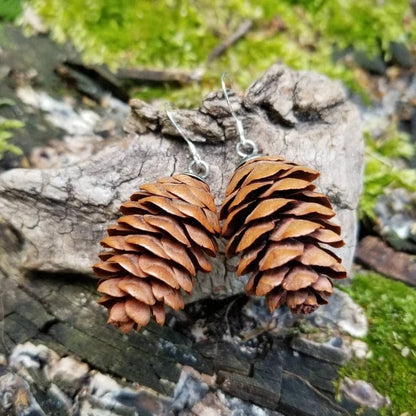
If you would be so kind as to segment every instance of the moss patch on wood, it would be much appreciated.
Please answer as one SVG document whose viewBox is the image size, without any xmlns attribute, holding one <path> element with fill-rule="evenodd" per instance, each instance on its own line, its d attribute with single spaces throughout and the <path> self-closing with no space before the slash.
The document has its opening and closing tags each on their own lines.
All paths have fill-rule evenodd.
<svg viewBox="0 0 416 416">
<path fill-rule="evenodd" d="M 381 394 L 389 397 L 392 403 L 391 414 L 390 410 L 384 409 L 384 414 L 400 415 L 405 414 L 412 415 L 416 414 L 416 403 L 414 399 L 416 395 L 416 334 L 415 330 L 416 314 L 416 290 L 400 282 L 394 281 L 372 272 L 363 272 L 355 275 L 350 287 L 344 288 L 358 304 L 365 309 L 370 324 L 368 336 L 363 340 L 369 344 L 370 357 L 364 360 L 355 359 L 341 370 L 340 376 L 355 379 L 362 379 L 372 383 Z"/>
<path fill-rule="evenodd" d="M 106 63 L 112 67 L 136 67 L 205 69 L 205 75 L 195 91 L 194 87 L 184 88 L 165 95 L 180 105 L 195 105 L 206 92 L 219 85 L 219 74 L 226 70 L 241 87 L 245 87 L 265 69 L 279 59 L 296 69 L 312 69 L 343 80 L 348 86 L 356 90 L 360 88 L 350 53 L 352 48 L 370 58 L 378 56 L 389 60 L 390 42 L 398 41 L 411 46 L 416 37 L 416 21 L 411 7 L 407 0 L 353 0 L 346 2 L 342 0 L 286 0 L 277 2 L 273 0 L 248 1 L 192 0 L 167 0 L 159 2 L 120 0 L 97 0 L 86 2 L 82 0 L 67 0 L 63 9 L 61 0 L 28 0 L 50 26 L 53 36 L 60 41 L 71 40 L 88 63 Z M 240 24 L 248 18 L 253 20 L 253 27 L 243 39 L 211 63 L 207 62 L 210 52 L 237 30 Z M 143 95 L 148 98 L 148 88 Z"/>
<path fill-rule="evenodd" d="M 13 21 L 21 14 L 22 10 L 22 6 L 23 0 L 2 0 L 0 6 L 0 21 Z"/>
</svg>

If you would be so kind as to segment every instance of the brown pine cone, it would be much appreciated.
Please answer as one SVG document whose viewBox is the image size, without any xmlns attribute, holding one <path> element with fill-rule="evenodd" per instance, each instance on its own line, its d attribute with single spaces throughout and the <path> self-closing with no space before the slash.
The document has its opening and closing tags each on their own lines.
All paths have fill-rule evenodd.
<svg viewBox="0 0 416 416">
<path fill-rule="evenodd" d="M 326 248 L 322 248 L 320 244 L 327 244 L 334 247 L 341 247 L 344 243 L 340 236 L 341 228 L 328 220 L 335 215 L 328 197 L 314 191 L 315 187 L 312 183 L 319 175 L 318 171 L 286 161 L 280 157 L 261 156 L 248 161 L 237 168 L 226 190 L 226 196 L 220 211 L 220 219 L 225 220 L 222 230 L 222 236 L 229 239 L 225 254 L 229 258 L 242 253 L 237 269 L 238 276 L 252 273 L 245 289 L 249 295 L 265 295 L 268 308 L 272 311 L 286 303 L 293 313 L 312 313 L 319 305 L 328 303 L 327 299 L 333 291 L 333 285 L 330 278 L 340 279 L 346 277 L 346 272 L 339 257 Z"/>
<path fill-rule="evenodd" d="M 184 305 L 181 289 L 188 293 L 192 291 L 197 271 L 210 272 L 212 268 L 204 253 L 214 257 L 217 250 L 216 238 L 220 230 L 214 199 L 207 184 L 201 180 L 186 174 L 178 174 L 171 177 L 161 178 L 156 182 L 143 185 L 120 208 L 123 215 L 116 225 L 110 226 L 107 231 L 109 236 L 101 240 L 101 245 L 111 250 L 99 254 L 101 261 L 93 266 L 94 272 L 103 279 L 96 290 L 104 294 L 98 302 L 110 310 L 108 321 L 126 333 L 133 329 L 138 330 L 149 322 L 152 314 L 158 324 L 163 325 L 165 320 L 165 304 L 176 310 L 182 309 Z"/>
</svg>

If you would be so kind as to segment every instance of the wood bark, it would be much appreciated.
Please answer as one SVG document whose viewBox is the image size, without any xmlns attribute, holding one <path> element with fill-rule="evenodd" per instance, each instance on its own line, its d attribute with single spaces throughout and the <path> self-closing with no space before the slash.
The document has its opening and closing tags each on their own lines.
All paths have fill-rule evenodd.
<svg viewBox="0 0 416 416">
<path fill-rule="evenodd" d="M 286 330 L 268 335 L 266 327 L 258 332 L 258 322 L 245 318 L 256 330 L 254 334 L 240 335 L 241 311 L 246 301 L 240 295 L 244 290 L 244 282 L 235 278 L 232 265 L 224 260 L 222 243 L 212 273 L 200 276 L 193 295 L 187 298 L 188 302 L 200 300 L 196 305 L 188 305 L 185 312 L 170 316 L 164 328 L 151 323 L 143 331 L 124 336 L 115 328 L 106 325 L 106 311 L 97 305 L 96 283 L 92 278 L 91 268 L 100 249 L 98 242 L 105 234 L 106 227 L 117 219 L 119 205 L 142 184 L 173 173 L 186 171 L 189 160 L 187 149 L 163 111 L 138 100 L 132 100 L 130 115 L 126 123 L 126 137 L 106 145 L 87 162 L 61 169 L 14 169 L 0 175 L 0 314 L 1 332 L 0 353 L 8 354 L 16 344 L 28 341 L 46 344 L 61 355 L 72 354 L 99 370 L 148 387 L 167 396 L 173 396 L 183 366 L 190 366 L 202 373 L 216 375 L 216 387 L 229 394 L 287 414 L 312 415 L 345 415 L 350 413 L 333 401 L 334 382 L 341 360 L 319 360 L 321 353 L 330 358 L 328 345 L 320 352 L 293 352 Z M 247 137 L 256 141 L 264 154 L 276 154 L 321 171 L 318 187 L 330 197 L 338 214 L 337 220 L 342 226 L 346 245 L 339 253 L 348 269 L 351 265 L 356 239 L 356 209 L 361 186 L 363 166 L 363 144 L 357 110 L 348 100 L 340 84 L 312 72 L 295 72 L 281 65 L 275 65 L 241 95 L 229 92 L 233 107 L 243 122 Z M 212 92 L 197 110 L 174 110 L 174 118 L 196 143 L 201 153 L 212 168 L 208 181 L 219 206 L 226 184 L 239 160 L 235 152 L 236 130 L 222 93 Z M 203 320 L 208 334 L 198 340 L 195 323 L 202 311 L 207 311 Z M 282 324 L 294 321 L 283 313 L 278 320 Z M 233 341 L 238 336 L 243 340 L 241 345 Z M 207 298 L 229 298 L 233 300 L 211 300 Z M 252 354 L 251 339 L 256 353 Z"/>
<path fill-rule="evenodd" d="M 173 173 L 186 171 L 190 159 L 186 148 L 164 112 L 138 100 L 131 100 L 131 113 L 126 123 L 127 136 L 115 142 L 106 144 L 96 155 L 86 162 L 60 169 L 14 169 L 0 175 L 0 217 L 4 228 L 17 234 L 21 243 L 16 251 L 11 253 L 8 244 L 0 254 L 3 270 L 9 264 L 8 274 L 15 274 L 19 270 L 55 273 L 71 273 L 91 276 L 91 266 L 96 260 L 99 249 L 98 241 L 105 235 L 106 227 L 117 219 L 119 205 L 142 184 Z M 346 246 L 338 251 L 348 269 L 351 265 L 356 241 L 357 222 L 356 209 L 361 188 L 363 167 L 363 144 L 357 109 L 348 101 L 341 84 L 311 72 L 295 72 L 281 65 L 275 65 L 248 88 L 244 95 L 230 93 L 233 108 L 243 122 L 247 137 L 257 142 L 262 153 L 283 155 L 286 159 L 309 166 L 321 172 L 317 187 L 329 196 L 337 212 L 336 221 L 342 225 Z M 173 110 L 175 119 L 193 140 L 198 142 L 199 151 L 212 168 L 208 180 L 217 203 L 221 202 L 226 184 L 239 161 L 235 150 L 236 130 L 222 92 L 213 92 L 204 99 L 199 110 Z M 199 279 L 194 292 L 188 301 L 209 297 L 226 297 L 243 291 L 243 281 L 235 278 L 232 265 L 228 264 L 220 251 L 212 273 Z"/>
</svg>

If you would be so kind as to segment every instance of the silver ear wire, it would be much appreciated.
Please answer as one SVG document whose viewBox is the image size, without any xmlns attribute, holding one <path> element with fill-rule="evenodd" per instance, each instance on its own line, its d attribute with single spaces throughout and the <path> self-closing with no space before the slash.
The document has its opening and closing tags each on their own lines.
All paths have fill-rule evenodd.
<svg viewBox="0 0 416 416">
<path fill-rule="evenodd" d="M 248 158 L 256 156 L 258 152 L 258 148 L 255 142 L 251 141 L 253 140 L 246 139 L 242 122 L 237 117 L 232 108 L 227 91 L 227 90 L 225 81 L 227 77 L 231 85 L 231 78 L 224 72 L 221 77 L 221 83 L 223 92 L 228 106 L 231 114 L 235 121 L 239 138 L 239 141 L 236 146 L 236 150 L 237 154 L 243 158 Z"/>
<path fill-rule="evenodd" d="M 169 108 L 169 104 L 167 102 L 165 105 L 165 111 L 169 119 L 173 125 L 180 134 L 187 144 L 193 159 L 188 166 L 189 173 L 200 178 L 205 179 L 209 174 L 209 165 L 204 161 L 202 159 L 196 147 L 193 142 L 189 139 L 185 133 L 181 128 L 175 121 L 171 112 Z"/>
</svg>

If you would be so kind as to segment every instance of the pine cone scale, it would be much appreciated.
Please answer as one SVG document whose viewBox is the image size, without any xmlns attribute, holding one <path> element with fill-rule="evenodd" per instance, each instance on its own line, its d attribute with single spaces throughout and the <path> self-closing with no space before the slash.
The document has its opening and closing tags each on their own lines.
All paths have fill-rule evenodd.
<svg viewBox="0 0 416 416">
<path fill-rule="evenodd" d="M 274 222 L 272 221 L 263 223 L 259 223 L 252 226 L 244 229 L 244 233 L 239 242 L 237 247 L 234 251 L 234 254 L 237 254 L 254 244 L 260 238 L 266 233 L 274 229 Z"/>
<path fill-rule="evenodd" d="M 324 227 L 320 224 L 316 223 L 312 221 L 305 220 L 288 217 L 283 219 L 276 224 L 276 227 L 269 237 L 270 240 L 278 242 L 288 238 L 303 237 L 301 236 L 311 235 L 318 229 Z"/>
<path fill-rule="evenodd" d="M 301 242 L 294 240 L 286 240 L 277 243 L 273 243 L 269 246 L 259 264 L 259 270 L 263 271 L 276 268 L 281 266 L 303 255 L 304 251 L 304 246 Z"/>
<path fill-rule="evenodd" d="M 140 256 L 133 254 L 124 253 L 122 254 L 118 254 L 114 256 L 107 260 L 107 262 L 116 264 L 122 268 L 120 269 L 124 269 L 124 273 L 127 272 L 137 277 L 143 278 L 148 277 L 141 268 L 139 262 Z"/>
<path fill-rule="evenodd" d="M 151 285 L 145 281 L 136 279 L 122 279 L 118 285 L 120 289 L 124 292 L 124 296 L 129 295 L 135 299 L 144 303 L 148 305 L 155 305 L 156 301 L 152 291 Z"/>
<path fill-rule="evenodd" d="M 119 287 L 119 283 L 124 280 L 123 276 L 122 278 L 116 278 L 105 280 L 101 282 L 97 289 L 98 292 L 109 295 L 113 297 L 123 297 L 125 296 L 125 292 Z"/>
<path fill-rule="evenodd" d="M 135 299 L 128 299 L 125 303 L 126 315 L 140 326 L 144 326 L 148 324 L 150 320 L 151 316 L 151 311 L 149 306 Z"/>
<path fill-rule="evenodd" d="M 276 182 L 260 195 L 260 198 L 268 198 L 274 193 L 279 191 L 284 192 L 282 191 L 305 190 L 311 190 L 315 189 L 315 186 L 310 184 L 310 182 L 306 180 L 293 178 L 285 178 Z"/>
<path fill-rule="evenodd" d="M 212 257 L 214 257 L 216 254 L 218 246 L 214 238 L 213 239 L 210 235 L 203 231 L 198 227 L 194 226 L 191 224 L 184 223 L 184 226 L 187 232 L 189 237 L 194 244 L 199 244 L 206 253 Z M 192 247 L 190 243 L 188 247 Z"/>
<path fill-rule="evenodd" d="M 327 298 L 331 295 L 333 286 L 330 278 L 346 278 L 346 272 L 339 257 L 329 250 L 320 246 L 322 244 L 340 248 L 344 243 L 340 235 L 340 227 L 328 220 L 335 215 L 330 202 L 326 196 L 315 191 L 315 185 L 311 183 L 320 175 L 317 171 L 294 163 L 290 163 L 279 157 L 257 157 L 241 165 L 234 174 L 226 191 L 227 196 L 220 210 L 220 218 L 224 220 L 222 235 L 230 239 L 226 247 L 226 257 L 242 254 L 236 270 L 237 275 L 252 273 L 248 281 L 246 288 L 248 294 L 265 295 L 269 310 L 285 304 L 295 313 L 310 313 L 320 305 L 327 303 Z"/>
<path fill-rule="evenodd" d="M 273 214 L 277 214 L 280 210 L 286 206 L 291 203 L 295 203 L 296 201 L 292 199 L 279 198 L 277 199 L 270 199 L 262 201 L 258 205 L 246 219 L 244 223 L 247 224 L 253 221 L 272 216 Z"/>
<path fill-rule="evenodd" d="M 258 296 L 262 296 L 267 294 L 271 292 L 274 288 L 281 284 L 285 276 L 290 269 L 287 267 L 281 267 L 276 269 L 268 270 L 262 273 L 258 279 L 254 294 Z"/>
<path fill-rule="evenodd" d="M 220 230 L 214 200 L 209 191 L 208 185 L 199 179 L 183 174 L 167 178 L 161 178 L 157 182 L 143 185 L 130 199 L 119 207 L 123 215 L 115 225 L 109 227 L 108 232 L 109 236 L 103 239 L 101 245 L 110 250 L 100 253 L 101 261 L 94 265 L 93 269 L 98 276 L 104 279 L 98 286 L 98 291 L 102 293 L 99 303 L 109 309 L 108 322 L 120 327 L 124 333 L 132 329 L 137 330 L 146 325 L 153 316 L 157 323 L 163 325 L 165 318 L 164 304 L 177 311 L 185 306 L 181 291 L 190 293 L 194 285 L 194 278 L 198 269 L 207 272 L 212 268 L 204 253 L 215 255 L 217 245 L 215 238 Z"/>
<path fill-rule="evenodd" d="M 127 215 L 119 219 L 117 223 L 124 225 L 129 232 L 130 233 L 135 230 L 144 231 L 151 233 L 156 233 L 160 232 L 157 227 L 153 226 L 151 222 L 145 217 L 155 217 L 152 215 L 143 215 L 145 216 L 134 214 L 136 215 Z"/>
<path fill-rule="evenodd" d="M 306 288 L 310 286 L 318 280 L 319 276 L 315 271 L 307 267 L 301 265 L 297 265 L 290 270 L 285 276 L 282 286 L 285 290 L 290 291 L 296 291 L 300 289 Z"/>
<path fill-rule="evenodd" d="M 183 229 L 177 220 L 174 218 L 161 215 L 156 216 L 154 215 L 144 215 L 144 221 L 149 225 L 159 234 L 165 232 L 178 241 L 188 247 L 191 245 Z M 152 229 L 142 230 L 152 232 Z"/>
<path fill-rule="evenodd" d="M 232 209 L 240 204 L 244 201 L 250 201 L 257 198 L 256 197 L 260 194 L 262 190 L 268 187 L 273 184 L 273 181 L 266 182 L 256 182 L 239 189 L 233 192 L 228 198 L 230 198 L 230 204 L 227 205 L 228 200 L 224 203 L 222 211 L 223 212 L 225 208 Z M 220 214 L 221 217 L 221 211 Z"/>
</svg>

